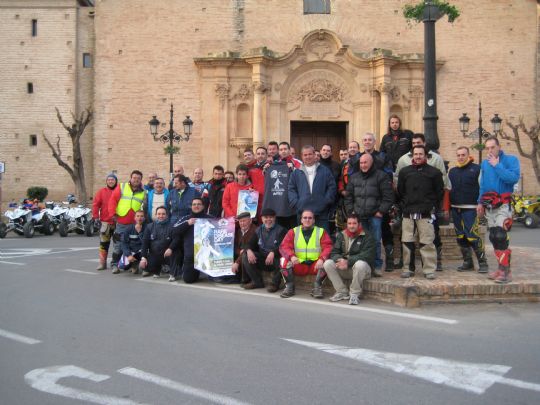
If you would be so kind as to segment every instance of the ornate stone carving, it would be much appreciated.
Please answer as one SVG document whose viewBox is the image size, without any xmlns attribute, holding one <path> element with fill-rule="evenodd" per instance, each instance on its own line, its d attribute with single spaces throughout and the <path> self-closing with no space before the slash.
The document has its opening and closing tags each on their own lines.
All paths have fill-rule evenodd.
<svg viewBox="0 0 540 405">
<path fill-rule="evenodd" d="M 401 92 L 399 88 L 400 87 L 395 86 L 393 87 L 392 87 L 390 91 L 390 95 L 392 99 L 394 102 L 398 102 L 400 100 Z"/>
<path fill-rule="evenodd" d="M 319 40 L 314 42 L 309 46 L 309 50 L 316 55 L 319 60 L 322 60 L 325 56 L 331 52 L 331 49 L 328 43 L 322 40 Z"/>
<path fill-rule="evenodd" d="M 420 99 L 423 95 L 424 91 L 422 87 L 418 85 L 413 85 L 409 86 L 409 92 L 410 98 L 411 98 L 414 105 L 416 111 L 418 111 L 420 106 Z"/>
<path fill-rule="evenodd" d="M 340 56 L 336 56 L 334 59 L 336 64 L 340 64 L 340 65 L 344 63 L 344 58 Z"/>
<path fill-rule="evenodd" d="M 384 93 L 390 93 L 392 86 L 388 83 L 380 83 L 376 85 L 377 92 L 378 90 L 380 94 Z"/>
<path fill-rule="evenodd" d="M 248 85 L 246 84 L 242 84 L 239 89 L 235 95 L 235 97 L 243 101 L 245 101 L 249 99 L 250 94 L 250 90 Z"/>
<path fill-rule="evenodd" d="M 274 89 L 277 91 L 280 91 L 282 87 L 282 84 L 279 82 L 274 85 Z"/>
<path fill-rule="evenodd" d="M 251 148 L 253 144 L 253 140 L 251 138 L 247 138 L 235 137 L 230 139 L 229 146 L 233 148 L 236 148 L 238 152 L 238 157 L 241 158 L 243 157 L 243 153 L 245 149 Z"/>
<path fill-rule="evenodd" d="M 223 108 L 225 104 L 226 99 L 227 100 L 230 89 L 230 85 L 227 83 L 216 83 L 215 86 L 215 92 L 219 99 L 221 108 Z"/>
<path fill-rule="evenodd" d="M 344 91 L 341 87 L 337 86 L 332 82 L 326 79 L 316 79 L 311 81 L 299 89 L 295 96 L 295 101 L 327 102 L 333 101 L 338 102 L 343 101 L 344 97 Z"/>
<path fill-rule="evenodd" d="M 254 92 L 259 93 L 263 93 L 268 90 L 269 90 L 269 86 L 266 83 L 258 81 L 254 81 L 252 84 L 252 88 Z"/>
</svg>

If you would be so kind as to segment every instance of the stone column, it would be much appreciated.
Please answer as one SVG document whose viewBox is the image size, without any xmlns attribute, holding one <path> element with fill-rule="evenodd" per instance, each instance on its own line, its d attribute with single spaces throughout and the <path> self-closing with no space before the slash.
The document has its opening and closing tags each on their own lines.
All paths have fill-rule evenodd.
<svg viewBox="0 0 540 405">
<path fill-rule="evenodd" d="M 380 122 L 380 130 L 383 135 L 386 131 L 390 114 L 390 93 L 391 87 L 388 83 L 383 83 L 378 86 L 379 91 L 381 99 Z"/>
<path fill-rule="evenodd" d="M 263 136 L 263 101 L 264 93 L 267 89 L 265 83 L 258 81 L 254 81 L 253 84 L 254 101 L 253 102 L 253 148 L 255 149 L 260 146 L 264 145 Z"/>
</svg>

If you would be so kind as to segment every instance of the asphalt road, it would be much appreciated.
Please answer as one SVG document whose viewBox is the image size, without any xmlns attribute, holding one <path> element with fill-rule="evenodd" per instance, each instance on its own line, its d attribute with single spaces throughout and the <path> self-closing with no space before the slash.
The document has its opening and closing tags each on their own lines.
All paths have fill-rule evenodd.
<svg viewBox="0 0 540 405">
<path fill-rule="evenodd" d="M 125 273 L 95 272 L 97 238 L 71 235 L 67 238 L 37 236 L 29 240 L 16 236 L 0 240 L 0 402 L 7 404 L 137 403 L 168 404 L 202 403 L 301 404 L 357 403 L 372 404 L 540 404 L 540 332 L 540 317 L 537 304 L 512 304 L 431 306 L 413 310 L 406 310 L 372 301 L 364 301 L 357 307 L 314 300 L 307 296 L 284 300 L 273 294 L 241 291 L 238 286 L 217 286 L 207 283 L 192 286 L 167 282 L 165 278 L 154 281 Z M 520 232 L 512 231 L 513 242 Z"/>
</svg>

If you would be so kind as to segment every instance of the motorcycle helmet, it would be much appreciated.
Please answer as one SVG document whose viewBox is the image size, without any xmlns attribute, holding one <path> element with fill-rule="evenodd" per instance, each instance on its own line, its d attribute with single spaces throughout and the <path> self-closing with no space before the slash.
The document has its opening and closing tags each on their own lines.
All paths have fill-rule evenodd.
<svg viewBox="0 0 540 405">
<path fill-rule="evenodd" d="M 74 195 L 72 194 L 68 194 L 67 197 L 67 202 L 71 204 L 71 203 L 75 203 L 76 201 L 76 199 Z"/>
</svg>

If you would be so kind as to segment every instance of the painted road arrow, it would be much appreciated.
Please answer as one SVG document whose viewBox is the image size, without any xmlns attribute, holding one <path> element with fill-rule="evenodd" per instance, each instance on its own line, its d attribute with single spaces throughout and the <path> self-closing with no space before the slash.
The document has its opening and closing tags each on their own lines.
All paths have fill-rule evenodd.
<svg viewBox="0 0 540 405">
<path fill-rule="evenodd" d="M 332 354 L 348 358 L 379 367 L 425 380 L 433 383 L 446 385 L 455 388 L 478 394 L 482 394 L 495 383 L 510 385 L 516 387 L 540 392 L 540 384 L 531 383 L 503 377 L 511 368 L 510 366 L 463 362 L 425 356 L 376 351 L 360 348 L 355 348 L 291 339 L 283 339 L 289 342 L 301 345 Z"/>
</svg>

